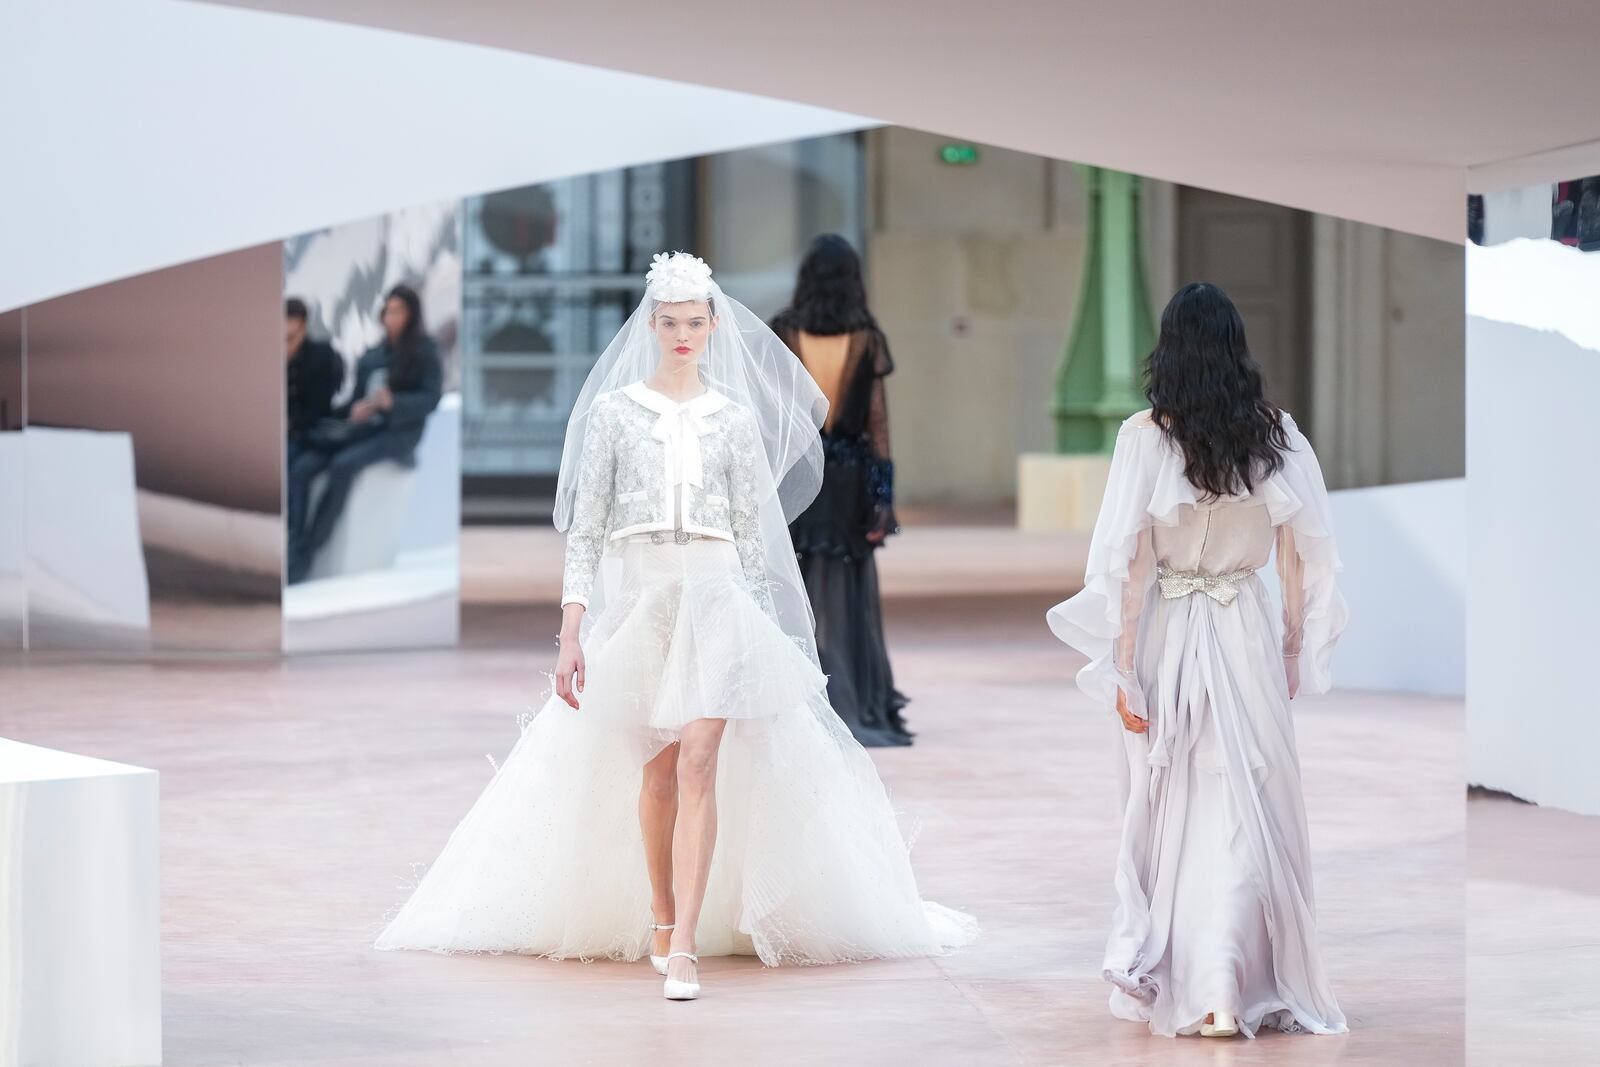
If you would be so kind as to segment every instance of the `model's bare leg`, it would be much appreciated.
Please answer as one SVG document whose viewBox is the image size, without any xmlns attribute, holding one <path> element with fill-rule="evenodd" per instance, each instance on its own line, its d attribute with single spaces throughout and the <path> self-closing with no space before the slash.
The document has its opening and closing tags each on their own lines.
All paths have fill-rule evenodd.
<svg viewBox="0 0 1600 1067">
<path fill-rule="evenodd" d="M 674 825 L 678 811 L 677 763 L 679 746 L 672 743 L 645 764 L 639 801 L 639 816 L 651 889 L 651 907 L 654 924 L 662 925 L 674 924 L 675 919 L 673 888 L 673 855 Z M 665 957 L 669 951 L 670 930 L 656 930 L 653 937 L 651 955 Z"/>
<path fill-rule="evenodd" d="M 672 839 L 673 896 L 676 906 L 676 925 L 669 943 L 671 952 L 696 952 L 695 934 L 707 885 L 717 832 L 715 786 L 719 750 L 726 719 L 700 719 L 685 725 L 680 733 L 680 749 L 677 760 L 678 816 Z M 692 983 L 698 979 L 694 962 L 678 956 L 668 963 L 668 978 Z"/>
</svg>

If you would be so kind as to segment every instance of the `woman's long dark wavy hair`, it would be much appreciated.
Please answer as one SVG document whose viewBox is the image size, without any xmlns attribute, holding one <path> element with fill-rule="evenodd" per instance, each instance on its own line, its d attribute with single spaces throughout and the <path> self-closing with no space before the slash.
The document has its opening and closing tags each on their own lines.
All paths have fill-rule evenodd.
<svg viewBox="0 0 1600 1067">
<path fill-rule="evenodd" d="M 1153 421 L 1179 446 L 1185 461 L 1184 476 L 1210 499 L 1249 491 L 1285 464 L 1282 453 L 1291 447 L 1280 410 L 1264 399 L 1262 370 L 1248 350 L 1243 322 L 1232 300 L 1216 285 L 1192 282 L 1178 291 L 1162 313 L 1159 338 L 1148 360 L 1146 396 L 1151 405 Z"/>
<path fill-rule="evenodd" d="M 404 284 L 397 284 L 386 294 L 385 304 L 390 300 L 399 299 L 407 309 L 407 322 L 395 346 L 395 350 L 388 372 L 388 379 L 392 389 L 409 388 L 420 373 L 420 350 L 429 340 L 425 332 L 420 297 L 414 288 Z"/>
<path fill-rule="evenodd" d="M 809 247 L 801 263 L 791 304 L 777 316 L 774 325 L 823 336 L 877 329 L 877 324 L 868 307 L 860 257 L 846 239 L 836 234 L 826 234 L 816 238 Z"/>
</svg>

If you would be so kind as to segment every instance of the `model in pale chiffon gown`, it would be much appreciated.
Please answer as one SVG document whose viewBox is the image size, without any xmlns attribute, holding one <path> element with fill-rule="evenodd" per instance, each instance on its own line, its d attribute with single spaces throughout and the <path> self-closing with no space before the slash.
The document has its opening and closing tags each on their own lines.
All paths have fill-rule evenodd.
<svg viewBox="0 0 1600 1067">
<path fill-rule="evenodd" d="M 1114 877 L 1117 900 L 1103 968 L 1116 1016 L 1146 1023 L 1155 1034 L 1253 1035 L 1262 1027 L 1332 1034 L 1346 1030 L 1318 948 L 1310 849 L 1290 701 L 1299 692 L 1322 692 L 1329 686 L 1331 653 L 1347 616 L 1334 580 L 1339 568 L 1324 481 L 1311 447 L 1290 416 L 1263 402 L 1259 367 L 1249 355 L 1239 314 L 1219 288 L 1198 284 L 1182 289 L 1167 307 L 1149 367 L 1151 409 L 1128 418 L 1117 435 L 1105 497 L 1093 535 L 1083 591 L 1048 612 L 1054 634 L 1089 657 L 1078 685 L 1114 717 L 1123 740 L 1124 825 Z M 1276 608 L 1260 573 L 1275 556 L 1283 604 Z"/>
</svg>

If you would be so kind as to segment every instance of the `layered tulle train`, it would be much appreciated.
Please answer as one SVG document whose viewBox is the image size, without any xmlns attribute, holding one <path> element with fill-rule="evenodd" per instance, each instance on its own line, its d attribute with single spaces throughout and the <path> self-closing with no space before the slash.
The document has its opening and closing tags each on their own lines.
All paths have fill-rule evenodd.
<svg viewBox="0 0 1600 1067">
<path fill-rule="evenodd" d="M 717 776 L 718 836 L 697 938 L 700 955 L 755 954 L 768 965 L 825 963 L 934 954 L 973 939 L 977 929 L 970 916 L 922 900 L 899 825 L 872 761 L 829 709 L 821 671 L 760 609 L 743 582 L 731 544 L 698 540 L 688 545 L 628 545 L 620 591 L 586 643 L 589 679 L 577 710 L 553 698 L 526 724 L 514 748 L 377 942 L 378 948 L 511 952 L 557 957 L 636 959 L 649 950 L 650 892 L 637 813 L 642 766 L 695 717 L 727 717 Z"/>
</svg>

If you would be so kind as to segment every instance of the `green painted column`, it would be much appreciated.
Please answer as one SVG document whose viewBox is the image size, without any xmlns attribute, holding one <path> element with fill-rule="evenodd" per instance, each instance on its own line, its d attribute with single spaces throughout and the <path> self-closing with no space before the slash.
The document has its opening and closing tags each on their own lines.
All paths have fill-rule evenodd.
<svg viewBox="0 0 1600 1067">
<path fill-rule="evenodd" d="M 1143 396 L 1143 362 L 1154 344 L 1155 331 L 1143 268 L 1139 177 L 1091 166 L 1080 166 L 1088 201 L 1085 259 L 1076 317 L 1057 377 L 1053 409 L 1057 452 L 1083 454 L 1110 452 L 1121 420 L 1147 406 Z"/>
</svg>

